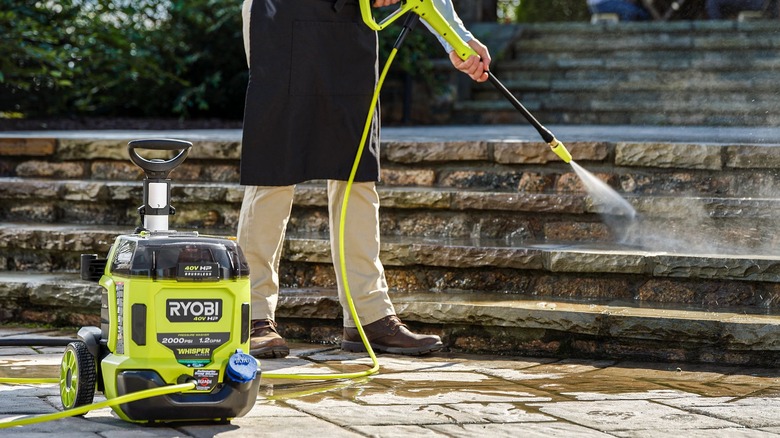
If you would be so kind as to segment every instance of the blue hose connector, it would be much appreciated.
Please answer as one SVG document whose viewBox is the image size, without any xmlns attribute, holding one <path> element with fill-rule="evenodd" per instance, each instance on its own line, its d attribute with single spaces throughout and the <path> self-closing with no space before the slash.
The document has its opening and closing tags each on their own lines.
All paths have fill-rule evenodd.
<svg viewBox="0 0 780 438">
<path fill-rule="evenodd" d="M 258 363 L 254 357 L 239 350 L 238 350 L 229 358 L 226 370 L 226 376 L 233 381 L 239 383 L 246 383 L 255 379 L 258 371 Z"/>
</svg>

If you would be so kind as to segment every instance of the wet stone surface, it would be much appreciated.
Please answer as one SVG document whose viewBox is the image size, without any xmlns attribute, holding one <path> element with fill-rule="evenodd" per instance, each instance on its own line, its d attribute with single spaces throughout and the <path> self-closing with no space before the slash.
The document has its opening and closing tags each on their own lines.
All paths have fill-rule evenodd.
<svg viewBox="0 0 780 438">
<path fill-rule="evenodd" d="M 605 360 L 581 360 L 442 353 L 421 357 L 379 355 L 380 373 L 355 380 L 308 381 L 272 378 L 273 374 L 321 374 L 366 371 L 373 363 L 365 354 L 345 353 L 335 346 L 291 343 L 292 354 L 285 359 L 261 360 L 262 376 L 257 402 L 248 414 L 223 425 L 192 423 L 150 427 L 124 422 L 107 407 L 93 410 L 84 415 L 1 430 L 2 436 L 34 437 L 55 432 L 62 437 L 255 437 L 294 433 L 298 437 L 518 437 L 711 437 L 768 437 L 780 435 L 780 374 L 777 370 L 714 365 L 667 364 Z M 1 382 L 0 387 L 0 423 L 61 411 L 58 383 L 16 384 Z M 64 347 L 0 346 L 0 378 L 57 378 Z M 0 326 L 0 344 L 10 338 L 72 338 L 73 332 Z M 97 393 L 94 402 L 106 400 Z"/>
</svg>

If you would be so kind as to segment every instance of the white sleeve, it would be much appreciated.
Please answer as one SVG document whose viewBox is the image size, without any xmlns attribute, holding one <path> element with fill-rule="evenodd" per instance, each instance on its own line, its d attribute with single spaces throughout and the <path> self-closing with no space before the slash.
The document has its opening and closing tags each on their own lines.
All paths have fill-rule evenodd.
<svg viewBox="0 0 780 438">
<path fill-rule="evenodd" d="M 463 23 L 456 13 L 452 0 L 430 0 L 456 33 L 466 43 L 474 38 L 472 34 L 466 29 Z M 423 23 L 436 37 L 444 48 L 447 53 L 448 53 L 455 49 L 431 27 L 423 18 Z"/>
</svg>

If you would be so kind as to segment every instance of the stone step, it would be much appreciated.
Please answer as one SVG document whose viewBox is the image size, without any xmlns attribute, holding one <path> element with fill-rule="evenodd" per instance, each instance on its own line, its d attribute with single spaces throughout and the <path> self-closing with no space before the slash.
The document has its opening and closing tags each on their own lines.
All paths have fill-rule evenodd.
<svg viewBox="0 0 780 438">
<path fill-rule="evenodd" d="M 631 96 L 638 93 L 627 93 L 575 92 L 555 91 L 550 93 L 536 92 L 523 93 L 521 102 L 540 120 L 551 123 L 614 124 L 662 124 L 666 121 L 679 124 L 702 125 L 714 125 L 738 121 L 741 126 L 770 126 L 780 123 L 780 117 L 775 110 L 777 105 L 763 98 L 759 99 L 739 95 L 727 96 L 719 95 L 710 99 L 705 95 L 689 95 L 687 100 L 661 97 L 654 93 L 645 93 L 641 96 Z M 475 100 L 458 103 L 456 107 L 459 112 L 458 120 L 462 122 L 481 123 L 520 123 L 525 119 L 508 101 L 479 97 Z M 708 102 L 708 111 L 702 111 L 701 102 Z M 614 94 L 621 94 L 626 100 L 617 100 Z M 633 102 L 648 102 L 634 106 Z"/>
<path fill-rule="evenodd" d="M 750 98 L 739 98 L 726 102 L 720 102 L 721 95 L 711 100 L 698 95 L 690 97 L 690 103 L 674 99 L 661 101 L 656 107 L 651 107 L 658 97 L 657 95 L 634 96 L 623 93 L 622 97 L 629 100 L 618 100 L 612 95 L 586 97 L 582 94 L 555 91 L 546 93 L 515 93 L 517 97 L 536 118 L 546 124 L 619 125 L 732 126 L 753 126 L 757 127 L 776 126 L 780 121 L 777 111 L 777 106 L 767 102 L 768 107 L 761 109 L 761 104 L 754 106 L 750 105 Z M 504 100 L 489 99 L 461 101 L 453 105 L 456 112 L 453 118 L 457 123 L 472 124 L 517 124 L 525 121 L 522 115 Z M 632 105 L 633 102 L 647 102 L 646 107 Z M 701 103 L 712 103 L 712 106 L 702 107 Z"/>
<path fill-rule="evenodd" d="M 761 314 L 776 309 L 780 291 L 780 255 L 717 253 L 708 254 L 653 252 L 627 245 L 600 243 L 547 243 L 516 245 L 500 239 L 460 239 L 392 237 L 383 238 L 381 254 L 390 287 L 395 291 L 415 293 L 422 292 L 478 291 L 578 300 L 582 302 L 618 299 L 638 305 L 677 304 L 708 306 L 739 306 Z M 0 256 L 12 273 L 37 272 L 61 273 L 78 272 L 80 254 L 95 253 L 104 257 L 117 235 L 132 232 L 118 227 L 59 226 L 37 226 L 5 224 L 0 227 Z M 284 247 L 281 281 L 285 287 L 327 288 L 335 285 L 329 242 L 324 235 L 288 235 Z"/>
<path fill-rule="evenodd" d="M 774 52 L 763 48 L 708 51 L 702 50 L 627 50 L 614 54 L 594 56 L 594 50 L 582 51 L 578 45 L 579 51 L 562 52 L 558 51 L 531 51 L 525 50 L 512 59 L 502 59 L 496 69 L 496 73 L 502 80 L 509 80 L 518 75 L 527 72 L 563 71 L 570 74 L 582 71 L 602 73 L 607 71 L 615 75 L 641 71 L 657 73 L 665 72 L 694 74 L 699 73 L 722 73 L 726 74 L 745 70 L 747 58 L 750 68 L 759 73 L 775 69 L 780 65 L 780 61 Z"/>
<path fill-rule="evenodd" d="M 540 119 L 548 123 L 739 126 L 776 126 L 780 120 L 777 99 L 773 98 L 773 79 L 780 62 L 777 50 L 780 46 L 776 20 L 761 20 L 749 23 L 703 21 L 628 23 L 595 26 L 588 23 L 540 23 L 524 25 L 520 36 L 508 45 L 509 49 L 497 55 L 492 68 L 505 85 Z M 523 119 L 498 92 L 484 84 L 468 84 L 468 98 L 455 102 L 453 119 L 459 123 L 521 123 Z"/>
<path fill-rule="evenodd" d="M 652 71 L 632 69 L 619 72 L 579 68 L 575 70 L 533 71 L 524 71 L 504 76 L 496 75 L 509 90 L 518 90 L 524 93 L 547 91 L 565 92 L 569 91 L 590 92 L 595 94 L 620 93 L 634 93 L 639 98 L 651 92 L 658 93 L 660 98 L 664 98 L 665 93 L 682 93 L 679 100 L 690 100 L 689 96 L 699 96 L 711 99 L 721 96 L 720 100 L 725 103 L 737 102 L 737 97 L 765 97 L 766 103 L 777 101 L 764 96 L 771 91 L 776 83 L 776 68 L 746 76 L 743 72 L 730 72 L 720 73 Z M 482 87 L 473 91 L 473 99 L 487 99 L 495 89 L 490 87 Z M 642 109 L 646 104 L 640 101 L 637 105 Z"/>
<path fill-rule="evenodd" d="M 780 346 L 775 335 L 780 326 L 777 316 L 745 313 L 742 309 L 721 306 L 715 311 L 694 306 L 687 308 L 637 306 L 617 299 L 600 302 L 581 303 L 513 294 L 480 292 L 394 293 L 392 297 L 398 315 L 413 328 L 440 334 L 451 351 L 523 354 L 573 358 L 582 357 L 610 357 L 624 359 L 648 359 L 664 361 L 767 365 L 774 365 L 780 355 Z M 0 273 L 0 314 L 4 321 L 46 323 L 73 326 L 99 325 L 100 287 L 80 280 L 75 274 L 28 274 Z M 282 334 L 287 337 L 320 342 L 337 342 L 341 333 L 341 310 L 334 289 L 285 288 L 281 291 L 277 315 Z"/>
<path fill-rule="evenodd" d="M 383 235 L 440 238 L 492 238 L 518 244 L 530 241 L 625 241 L 641 247 L 656 248 L 662 243 L 666 251 L 688 249 L 693 251 L 716 250 L 732 253 L 767 252 L 777 242 L 778 236 L 765 231 L 777 227 L 780 214 L 780 200 L 768 197 L 656 196 L 648 189 L 644 195 L 625 194 L 624 198 L 638 216 L 632 217 L 612 199 L 603 199 L 581 193 L 542 193 L 483 191 L 431 188 L 379 187 L 381 205 L 380 230 Z M 55 226 L 82 225 L 119 225 L 131 229 L 141 224 L 137 211 L 142 199 L 141 183 L 121 181 L 44 180 L 9 178 L 0 180 L 0 221 L 23 223 L 32 221 Z M 184 183 L 174 185 L 171 191 L 173 205 L 177 210 L 171 221 L 171 228 L 211 230 L 232 233 L 236 229 L 244 187 L 229 183 Z M 293 213 L 288 229 L 291 233 L 328 232 L 327 195 L 323 184 L 302 184 L 297 186 Z M 754 194 L 774 191 L 778 185 L 776 176 L 764 178 L 766 182 Z M 662 183 L 668 187 L 689 185 L 694 182 L 677 175 Z M 717 187 L 712 177 L 707 177 L 706 187 Z M 760 174 L 753 174 L 753 188 Z"/>
<path fill-rule="evenodd" d="M 560 136 L 576 160 L 622 193 L 631 194 L 675 195 L 684 190 L 686 194 L 702 196 L 715 195 L 759 197 L 773 192 L 780 163 L 780 147 L 776 144 L 757 145 L 728 143 L 667 141 L 570 141 Z M 382 185 L 389 187 L 435 187 L 461 189 L 517 191 L 532 193 L 580 193 L 584 191 L 571 167 L 562 162 L 542 142 L 516 139 L 397 142 L 390 143 L 383 154 Z M 134 181 L 140 188 L 141 171 L 120 154 L 127 147 L 124 140 L 103 141 L 71 148 L 66 140 L 52 141 L 45 153 L 18 139 L 0 140 L 0 174 L 5 182 L 0 188 L 0 198 L 28 197 L 32 193 L 54 190 L 67 197 L 67 183 L 55 183 L 58 188 L 47 188 L 46 180 Z M 225 158 L 212 141 L 200 141 L 193 146 L 193 156 L 171 174 L 176 186 L 191 181 L 223 183 L 236 183 L 238 179 L 238 157 Z M 502 102 L 474 101 L 472 107 L 491 106 L 491 110 L 484 113 L 495 115 L 497 111 L 519 117 L 518 113 Z M 30 179 L 35 188 L 19 188 L 21 179 Z M 111 193 L 111 199 L 125 199 L 128 194 Z M 95 184 L 96 191 L 104 190 Z M 19 147 L 9 146 L 15 141 Z"/>
<path fill-rule="evenodd" d="M 749 22 L 723 21 L 706 21 L 691 20 L 672 22 L 627 22 L 610 25 L 592 25 L 588 23 L 529 23 L 524 25 L 521 37 L 514 42 L 517 53 L 530 52 L 627 52 L 669 50 L 688 50 L 725 52 L 730 50 L 771 49 L 780 47 L 780 36 L 776 33 L 777 25 L 776 20 L 762 20 Z"/>
<path fill-rule="evenodd" d="M 186 161 L 171 173 L 174 181 L 237 182 L 240 153 L 240 130 L 221 131 L 142 132 L 109 135 L 101 132 L 40 134 L 20 133 L 0 133 L 0 176 L 4 177 L 138 181 L 142 176 L 140 169 L 130 162 L 127 153 L 127 141 L 140 138 L 156 138 L 162 135 L 193 141 L 193 147 Z M 482 135 L 468 132 L 470 136 L 458 139 L 457 127 L 446 128 L 454 133 L 426 138 L 423 133 L 417 138 L 400 135 L 382 142 L 382 161 L 387 170 L 382 176 L 386 185 L 452 186 L 466 166 L 475 171 L 492 170 L 498 172 L 541 171 L 541 165 L 550 172 L 564 173 L 572 171 L 545 144 L 529 134 L 526 123 L 515 128 L 521 135 L 512 135 L 508 129 L 501 130 L 484 126 Z M 702 138 L 669 135 L 665 140 L 625 140 L 619 136 L 631 135 L 631 131 L 646 132 L 647 126 L 601 127 L 604 132 L 591 134 L 588 139 L 571 139 L 559 134 L 577 162 L 601 163 L 606 166 L 640 168 L 646 172 L 670 169 L 744 170 L 776 168 L 780 162 L 780 147 L 780 138 L 775 133 L 768 144 L 760 139 L 723 140 L 702 130 Z M 476 109 L 510 109 L 507 101 L 488 102 L 470 102 Z M 564 101 L 568 105 L 594 109 L 594 104 L 578 102 L 572 94 Z M 623 103 L 620 109 L 645 105 L 656 112 L 663 108 L 642 102 Z M 677 109 L 690 108 L 683 102 L 674 104 Z M 567 132 L 575 132 L 577 127 L 564 127 Z M 750 107 L 741 104 L 738 109 L 747 111 Z M 530 110 L 543 105 L 528 105 Z M 148 158 L 159 157 L 152 152 Z M 611 140 L 604 139 L 608 131 Z"/>
</svg>

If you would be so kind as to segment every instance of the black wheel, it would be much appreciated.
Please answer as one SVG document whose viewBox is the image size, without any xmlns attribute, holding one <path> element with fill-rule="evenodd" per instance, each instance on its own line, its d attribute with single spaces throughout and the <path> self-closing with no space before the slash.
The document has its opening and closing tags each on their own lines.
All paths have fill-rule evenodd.
<svg viewBox="0 0 780 438">
<path fill-rule="evenodd" d="M 84 405 L 91 404 L 94 398 L 96 383 L 96 363 L 95 359 L 89 351 L 85 343 L 80 341 L 75 341 L 67 345 L 61 364 L 60 377 L 60 393 L 62 405 L 66 409 L 72 409 Z"/>
</svg>

